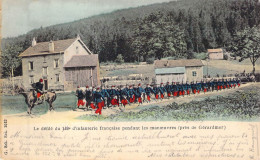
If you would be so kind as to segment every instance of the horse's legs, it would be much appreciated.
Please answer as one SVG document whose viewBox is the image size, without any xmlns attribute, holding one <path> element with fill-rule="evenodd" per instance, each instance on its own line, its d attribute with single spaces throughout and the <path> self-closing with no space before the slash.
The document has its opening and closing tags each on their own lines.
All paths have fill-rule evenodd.
<svg viewBox="0 0 260 160">
<path fill-rule="evenodd" d="M 32 106 L 28 105 L 27 113 L 30 114 L 31 114 L 31 107 Z"/>
<path fill-rule="evenodd" d="M 52 110 L 54 110 L 52 103 L 53 102 L 49 102 L 49 108 L 50 112 Z"/>
<path fill-rule="evenodd" d="M 30 116 L 31 112 L 31 111 L 34 106 L 34 104 L 30 105 L 28 105 L 28 109 L 27 112 Z"/>
</svg>

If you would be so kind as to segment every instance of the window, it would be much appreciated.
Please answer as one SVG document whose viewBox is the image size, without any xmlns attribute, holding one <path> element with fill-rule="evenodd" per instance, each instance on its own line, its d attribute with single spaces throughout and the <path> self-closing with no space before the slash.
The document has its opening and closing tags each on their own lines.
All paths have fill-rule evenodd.
<svg viewBox="0 0 260 160">
<path fill-rule="evenodd" d="M 29 63 L 29 70 L 33 70 L 33 62 L 31 60 Z"/>
<path fill-rule="evenodd" d="M 29 79 L 29 83 L 32 84 L 34 83 L 34 76 L 30 76 Z"/>
<path fill-rule="evenodd" d="M 59 66 L 59 61 L 60 60 L 56 59 L 54 61 L 54 68 L 58 68 Z"/>
<path fill-rule="evenodd" d="M 48 67 L 43 67 L 43 75 L 48 75 Z"/>
<path fill-rule="evenodd" d="M 192 71 L 192 76 L 197 76 L 197 72 L 196 71 Z"/>
<path fill-rule="evenodd" d="M 55 74 L 56 78 L 56 82 L 59 82 L 60 81 L 59 76 L 59 74 Z"/>
<path fill-rule="evenodd" d="M 43 60 L 44 58 L 43 63 L 46 63 L 46 56 L 43 56 Z"/>
</svg>

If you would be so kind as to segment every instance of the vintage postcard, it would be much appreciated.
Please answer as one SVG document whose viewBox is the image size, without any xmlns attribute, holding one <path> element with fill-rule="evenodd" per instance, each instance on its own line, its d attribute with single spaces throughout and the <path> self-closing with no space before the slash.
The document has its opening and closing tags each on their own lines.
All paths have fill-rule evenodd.
<svg viewBox="0 0 260 160">
<path fill-rule="evenodd" d="M 51 160 L 68 159 L 83 160 L 102 159 L 131 159 L 135 160 L 156 159 L 194 160 L 192 159 L 260 160 L 260 142 L 259 138 L 260 112 L 260 2 L 255 0 L 95 0 L 1 0 L 1 85 L 0 89 L 1 159 L 7 160 L 34 159 Z"/>
</svg>

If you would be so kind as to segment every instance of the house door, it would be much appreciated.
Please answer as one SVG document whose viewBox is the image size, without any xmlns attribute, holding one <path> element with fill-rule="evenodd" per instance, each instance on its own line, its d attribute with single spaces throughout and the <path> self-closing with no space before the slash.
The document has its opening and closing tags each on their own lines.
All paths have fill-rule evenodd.
<svg viewBox="0 0 260 160">
<path fill-rule="evenodd" d="M 45 90 L 48 90 L 48 80 L 46 78 L 44 81 L 44 86 Z"/>
</svg>

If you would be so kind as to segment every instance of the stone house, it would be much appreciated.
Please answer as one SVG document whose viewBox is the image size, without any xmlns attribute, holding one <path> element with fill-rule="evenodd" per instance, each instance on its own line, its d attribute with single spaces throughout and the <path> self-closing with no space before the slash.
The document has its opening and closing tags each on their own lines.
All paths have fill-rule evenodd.
<svg viewBox="0 0 260 160">
<path fill-rule="evenodd" d="M 67 91 L 74 90 L 78 86 L 95 86 L 100 84 L 99 75 L 99 66 L 98 55 L 92 53 L 82 41 L 78 35 L 77 38 L 37 43 L 34 37 L 31 46 L 19 55 L 22 59 L 23 83 L 26 90 L 31 89 L 31 84 L 39 81 L 40 78 L 42 78 L 44 82 L 44 90 L 58 90 Z"/>
<path fill-rule="evenodd" d="M 217 48 L 219 49 L 208 49 L 207 52 L 208 50 L 208 55 L 209 59 L 214 60 L 223 60 L 224 58 L 224 52 L 222 48 Z"/>
<path fill-rule="evenodd" d="M 155 74 L 156 82 L 157 84 L 169 82 L 181 82 L 186 83 L 186 81 L 190 82 L 194 81 L 201 81 L 203 78 L 203 66 L 204 66 L 201 60 L 197 59 L 184 59 L 182 60 L 156 60 L 154 64 L 155 70 Z"/>
</svg>

